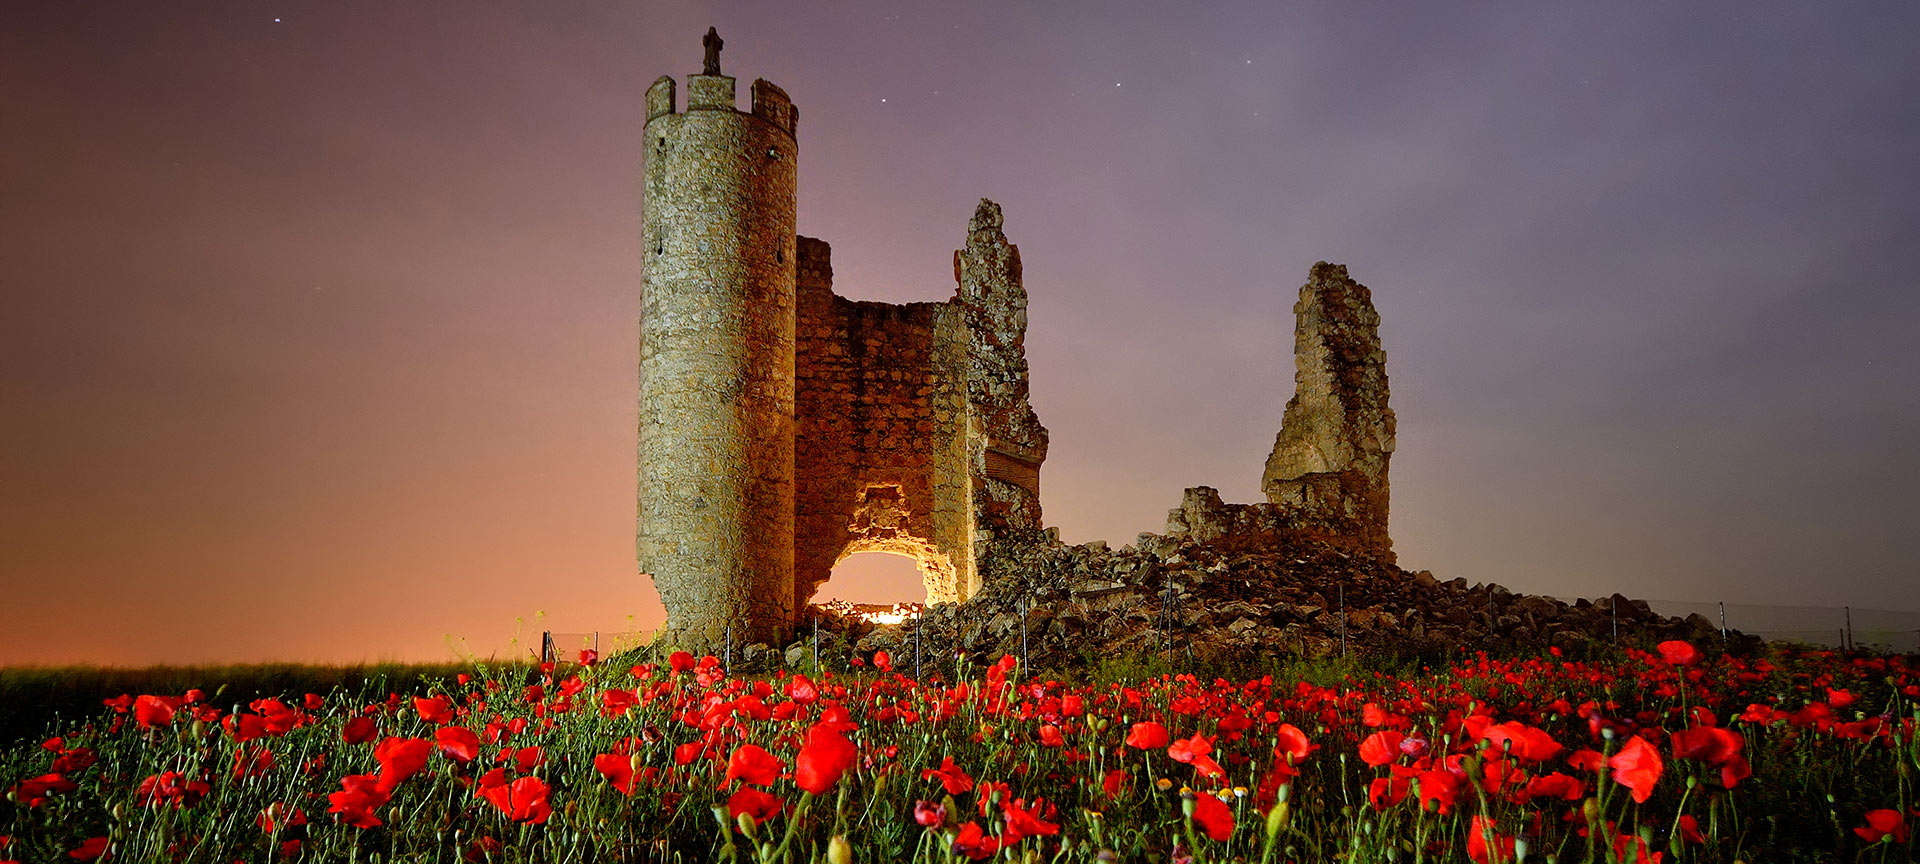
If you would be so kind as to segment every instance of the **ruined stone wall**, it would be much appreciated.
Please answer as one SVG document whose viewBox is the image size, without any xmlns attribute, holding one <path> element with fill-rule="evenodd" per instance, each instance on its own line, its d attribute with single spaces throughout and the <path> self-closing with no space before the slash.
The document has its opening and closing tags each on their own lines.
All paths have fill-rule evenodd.
<svg viewBox="0 0 1920 864">
<path fill-rule="evenodd" d="M 920 565 L 932 602 L 954 602 L 964 599 L 972 569 L 968 554 L 967 469 L 965 458 L 966 413 L 955 334 L 955 310 L 947 303 L 894 304 L 850 301 L 833 293 L 828 245 L 802 237 L 798 257 L 795 576 L 797 598 L 804 603 L 830 575 L 836 562 L 854 552 L 887 552 L 911 557 Z"/>
<path fill-rule="evenodd" d="M 1370 289 L 1348 278 L 1347 267 L 1320 262 L 1314 265 L 1295 305 L 1295 392 L 1286 405 L 1281 428 L 1263 473 L 1262 487 L 1270 503 L 1284 512 L 1297 531 L 1369 551 L 1394 561 L 1388 527 L 1388 463 L 1395 446 L 1396 419 L 1391 409 L 1384 357 L 1378 337 L 1379 316 L 1373 306 Z"/>
<path fill-rule="evenodd" d="M 1001 206 L 983 198 L 969 224 L 966 246 L 954 255 L 955 277 L 960 286 L 953 301 L 963 317 L 967 341 L 966 389 L 973 421 L 968 452 L 973 466 L 976 555 L 984 554 L 987 543 L 998 534 L 1040 529 L 1039 469 L 1047 453 L 1048 435 L 1029 402 L 1028 366 L 1024 353 L 1028 306 L 1018 248 L 1005 237 Z"/>
<path fill-rule="evenodd" d="M 833 293 L 828 244 L 803 237 L 798 256 L 796 596 L 803 604 L 829 576 L 837 560 L 860 551 L 890 552 L 914 558 L 922 568 L 930 603 L 965 601 L 980 589 L 978 560 L 989 540 L 1007 532 L 1040 528 L 1039 468 L 1046 455 L 1047 434 L 1030 405 L 1024 345 L 1027 305 L 1017 248 L 1006 240 L 998 205 L 983 200 L 969 223 L 965 247 L 955 253 L 956 294 L 946 302 L 903 304 L 851 301 Z"/>
<path fill-rule="evenodd" d="M 755 81 L 750 113 L 736 110 L 734 80 L 726 76 L 690 76 L 687 110 L 676 112 L 674 80 L 660 78 L 647 93 L 640 369 L 637 550 L 640 569 L 652 575 L 667 612 L 671 640 L 716 645 L 730 624 L 736 641 L 779 640 L 791 627 L 794 616 L 792 543 L 794 511 L 795 179 L 794 109 L 777 86 Z"/>
</svg>

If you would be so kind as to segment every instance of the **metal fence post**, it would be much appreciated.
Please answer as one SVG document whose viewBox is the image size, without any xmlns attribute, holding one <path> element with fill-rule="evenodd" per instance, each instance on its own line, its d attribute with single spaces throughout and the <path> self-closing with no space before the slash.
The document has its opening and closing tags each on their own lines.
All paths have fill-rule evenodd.
<svg viewBox="0 0 1920 864">
<path fill-rule="evenodd" d="M 1344 601 L 1344 584 L 1337 585 L 1337 591 L 1340 613 L 1340 634 L 1342 646 L 1342 658 L 1348 655 L 1348 636 L 1347 613 Z"/>
<path fill-rule="evenodd" d="M 1023 599 L 1019 605 L 1021 612 L 1021 662 L 1024 674 L 1029 664 L 1028 656 L 1029 652 L 1028 641 L 1028 620 L 1029 601 Z"/>
<path fill-rule="evenodd" d="M 820 673 L 819 640 L 819 619 L 816 614 L 813 621 L 813 634 L 812 643 L 813 665 L 813 672 L 817 677 Z"/>
<path fill-rule="evenodd" d="M 917 616 L 914 621 L 914 667 L 916 684 L 922 678 L 921 662 L 921 649 L 922 637 L 921 618 Z"/>
<path fill-rule="evenodd" d="M 1851 620 L 1850 606 L 1843 606 L 1843 611 L 1845 618 L 1845 646 L 1847 650 L 1854 650 L 1853 632 Z"/>
<path fill-rule="evenodd" d="M 1725 607 L 1724 601 L 1720 601 L 1718 605 L 1720 629 L 1720 633 L 1724 644 L 1727 640 L 1727 629 Z"/>
<path fill-rule="evenodd" d="M 1612 639 L 1616 646 L 1618 645 L 1618 625 L 1617 602 L 1609 597 L 1609 604 L 1612 623 Z"/>
<path fill-rule="evenodd" d="M 543 630 L 540 657 L 540 662 L 544 663 L 553 661 L 554 650 L 553 643 L 552 632 Z"/>
<path fill-rule="evenodd" d="M 731 674 L 731 640 L 732 626 L 730 621 L 725 628 L 724 661 L 723 670 L 730 678 Z"/>
</svg>

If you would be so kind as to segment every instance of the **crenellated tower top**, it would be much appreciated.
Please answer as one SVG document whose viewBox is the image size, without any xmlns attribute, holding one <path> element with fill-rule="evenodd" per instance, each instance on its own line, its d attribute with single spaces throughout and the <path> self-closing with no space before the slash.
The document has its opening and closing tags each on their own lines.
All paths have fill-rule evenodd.
<svg viewBox="0 0 1920 864">
<path fill-rule="evenodd" d="M 760 119 L 793 137 L 796 133 L 798 111 L 782 88 L 764 79 L 756 79 L 751 86 L 751 102 L 749 111 L 739 113 L 736 102 L 736 80 L 719 73 L 718 55 L 721 40 L 711 27 L 704 42 L 707 52 L 702 74 L 689 75 L 687 111 L 731 111 Z M 660 117 L 678 113 L 676 81 L 670 76 L 660 76 L 648 89 L 646 95 L 646 119 L 649 124 Z"/>
</svg>

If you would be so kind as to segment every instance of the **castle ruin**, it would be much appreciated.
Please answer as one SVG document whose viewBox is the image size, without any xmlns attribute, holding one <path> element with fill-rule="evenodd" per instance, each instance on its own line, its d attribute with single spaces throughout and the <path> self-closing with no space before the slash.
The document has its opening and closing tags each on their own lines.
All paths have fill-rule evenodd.
<svg viewBox="0 0 1920 864">
<path fill-rule="evenodd" d="M 954 257 L 956 293 L 946 302 L 895 304 L 851 301 L 833 292 L 829 244 L 795 234 L 798 111 L 779 87 L 760 79 L 752 83 L 750 111 L 737 110 L 733 77 L 689 75 L 687 105 L 677 106 L 675 80 L 662 76 L 647 91 L 637 550 L 641 570 L 652 575 L 666 609 L 670 637 L 692 643 L 717 643 L 730 628 L 734 642 L 778 642 L 840 559 L 857 552 L 884 551 L 912 557 L 923 572 L 929 602 L 962 602 L 979 589 L 978 551 L 999 531 L 1039 527 L 1039 475 L 1048 436 L 1028 402 L 1024 339 L 1027 309 L 1018 250 L 1004 235 L 999 205 L 982 200 Z"/>
<path fill-rule="evenodd" d="M 1000 206 L 982 199 L 954 256 L 955 294 L 946 301 L 898 304 L 849 300 L 835 293 L 828 244 L 796 235 L 797 110 L 781 87 L 756 79 L 748 111 L 737 109 L 735 79 L 719 74 L 717 34 L 710 33 L 705 73 L 689 76 L 684 109 L 673 77 L 657 78 L 646 94 L 637 547 L 640 570 L 652 576 L 668 614 L 666 640 L 686 644 L 783 644 L 838 560 L 861 551 L 903 554 L 919 563 L 930 604 L 965 602 L 1033 546 L 1059 543 L 1041 528 L 1039 479 L 1049 440 L 1028 400 L 1025 297 L 1018 249 L 1004 236 Z M 1168 535 L 1281 544 L 1302 540 L 1340 545 L 1392 562 L 1387 526 L 1387 466 L 1395 430 L 1370 294 L 1339 266 L 1315 264 L 1296 306 L 1296 389 L 1263 477 L 1265 504 L 1226 504 L 1209 488 L 1190 489 L 1169 520 Z"/>
</svg>

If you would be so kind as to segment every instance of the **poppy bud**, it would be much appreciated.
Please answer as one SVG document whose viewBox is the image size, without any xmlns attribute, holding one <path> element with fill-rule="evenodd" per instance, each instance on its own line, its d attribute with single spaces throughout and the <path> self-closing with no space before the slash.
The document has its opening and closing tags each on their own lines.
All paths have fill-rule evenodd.
<svg viewBox="0 0 1920 864">
<path fill-rule="evenodd" d="M 1589 797 L 1582 803 L 1582 813 L 1586 821 L 1591 825 L 1597 825 L 1601 819 L 1602 813 L 1598 799 L 1594 797 Z"/>
<path fill-rule="evenodd" d="M 843 835 L 834 835 L 829 842 L 827 853 L 829 864 L 851 864 L 853 857 L 850 845 Z"/>
<path fill-rule="evenodd" d="M 752 814 L 745 812 L 741 812 L 738 816 L 735 821 L 739 831 L 744 835 L 750 839 L 753 837 L 755 824 Z"/>
<path fill-rule="evenodd" d="M 636 752 L 630 756 L 629 763 L 631 770 L 637 774 L 643 769 L 645 762 L 641 753 Z"/>
<path fill-rule="evenodd" d="M 1267 841 L 1269 845 L 1273 842 L 1274 838 L 1283 830 L 1287 821 L 1289 805 L 1283 801 L 1271 808 L 1266 819 L 1266 831 Z"/>
</svg>

